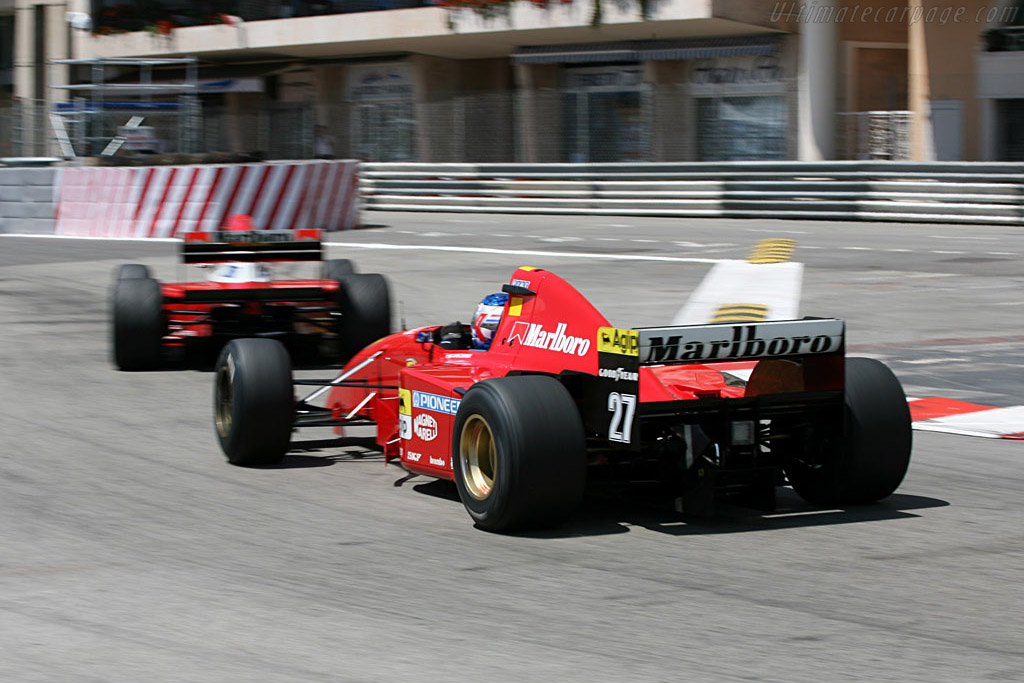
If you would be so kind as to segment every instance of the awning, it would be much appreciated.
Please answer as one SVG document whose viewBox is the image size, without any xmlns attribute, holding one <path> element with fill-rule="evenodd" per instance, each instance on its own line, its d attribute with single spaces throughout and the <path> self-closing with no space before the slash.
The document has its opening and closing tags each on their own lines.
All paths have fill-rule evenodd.
<svg viewBox="0 0 1024 683">
<path fill-rule="evenodd" d="M 741 56 L 771 56 L 777 52 L 781 39 L 781 34 L 761 34 L 750 36 L 732 36 L 728 37 L 638 41 L 520 47 L 512 54 L 513 64 L 573 64 L 618 63 L 660 60 L 677 60 Z"/>
</svg>

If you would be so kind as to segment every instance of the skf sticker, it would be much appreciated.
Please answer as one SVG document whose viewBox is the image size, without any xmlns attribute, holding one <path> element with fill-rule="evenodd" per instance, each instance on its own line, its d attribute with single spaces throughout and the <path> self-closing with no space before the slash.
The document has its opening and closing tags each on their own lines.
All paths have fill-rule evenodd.
<svg viewBox="0 0 1024 683">
<path fill-rule="evenodd" d="M 637 331 L 633 330 L 608 327 L 601 327 L 598 329 L 597 344 L 599 352 L 619 354 L 629 356 L 639 356 L 639 335 Z"/>
</svg>

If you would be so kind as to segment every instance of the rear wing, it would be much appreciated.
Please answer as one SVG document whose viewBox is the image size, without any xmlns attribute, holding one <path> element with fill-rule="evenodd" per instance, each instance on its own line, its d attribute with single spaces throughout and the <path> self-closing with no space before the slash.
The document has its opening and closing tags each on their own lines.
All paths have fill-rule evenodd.
<svg viewBox="0 0 1024 683">
<path fill-rule="evenodd" d="M 841 320 L 828 318 L 764 322 L 753 324 L 724 324 L 647 328 L 637 329 L 636 341 L 639 365 L 661 365 L 691 363 L 706 363 L 800 357 L 824 354 L 843 354 L 845 350 L 845 323 Z"/>
<path fill-rule="evenodd" d="M 628 329 L 600 327 L 597 334 L 598 371 L 585 388 L 582 411 L 586 429 L 618 447 L 639 448 L 653 437 L 645 429 L 656 435 L 673 425 L 732 419 L 752 421 L 771 416 L 772 411 L 792 412 L 816 406 L 832 415 L 841 404 L 844 381 L 845 323 L 840 319 L 809 319 L 743 324 L 716 324 Z M 729 388 L 743 388 L 741 397 L 730 397 L 731 389 L 690 384 L 687 373 L 652 366 L 671 366 L 701 363 L 719 371 Z M 668 390 L 641 386 L 645 381 L 673 387 L 678 379 L 696 400 L 677 400 Z M 650 372 L 641 372 L 642 367 L 652 367 Z"/>
<path fill-rule="evenodd" d="M 215 231 L 187 233 L 181 247 L 182 262 L 186 264 L 230 262 L 299 261 L 322 261 L 321 231 L 313 229 L 292 230 Z"/>
</svg>

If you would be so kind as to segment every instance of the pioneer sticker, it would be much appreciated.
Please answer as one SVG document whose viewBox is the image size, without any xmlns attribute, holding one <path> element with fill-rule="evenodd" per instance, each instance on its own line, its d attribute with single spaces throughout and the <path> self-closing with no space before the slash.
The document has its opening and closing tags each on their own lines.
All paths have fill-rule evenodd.
<svg viewBox="0 0 1024 683">
<path fill-rule="evenodd" d="M 417 391 L 412 391 L 412 407 L 414 408 L 453 415 L 457 413 L 461 400 L 456 398 L 449 397 Z"/>
</svg>

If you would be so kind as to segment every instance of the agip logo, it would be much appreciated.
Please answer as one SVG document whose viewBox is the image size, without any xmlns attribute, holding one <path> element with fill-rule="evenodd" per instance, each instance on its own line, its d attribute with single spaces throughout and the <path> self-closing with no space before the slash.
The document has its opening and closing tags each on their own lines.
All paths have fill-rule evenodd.
<svg viewBox="0 0 1024 683">
<path fill-rule="evenodd" d="M 437 421 L 431 415 L 424 413 L 419 413 L 414 420 L 414 432 L 420 439 L 427 442 L 432 441 L 437 437 L 438 431 Z"/>
<path fill-rule="evenodd" d="M 399 413 L 403 415 L 411 415 L 412 401 L 412 393 L 409 389 L 399 388 Z"/>
<path fill-rule="evenodd" d="M 400 387 L 399 392 L 399 437 L 406 440 L 411 439 L 413 432 L 413 422 L 411 414 L 411 391 Z"/>
<path fill-rule="evenodd" d="M 612 353 L 629 356 L 639 356 L 639 333 L 634 330 L 605 327 L 599 327 L 597 340 L 599 352 Z"/>
</svg>

